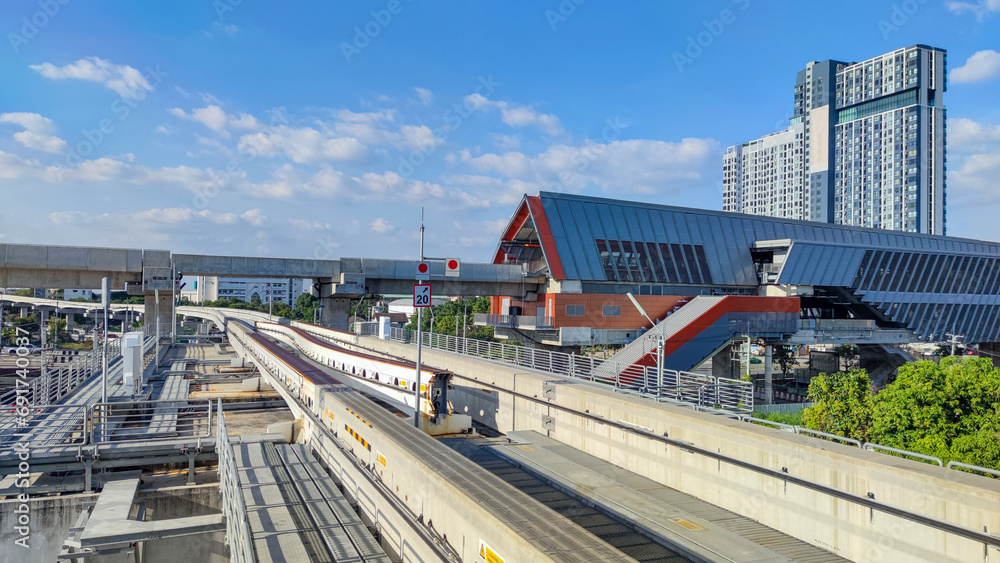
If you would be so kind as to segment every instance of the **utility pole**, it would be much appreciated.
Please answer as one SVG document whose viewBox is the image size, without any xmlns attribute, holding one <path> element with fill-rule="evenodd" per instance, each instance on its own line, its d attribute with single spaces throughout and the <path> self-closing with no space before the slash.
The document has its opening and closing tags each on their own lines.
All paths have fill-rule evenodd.
<svg viewBox="0 0 1000 563">
<path fill-rule="evenodd" d="M 413 426 L 420 428 L 420 403 L 421 369 L 422 337 L 422 313 L 423 307 L 417 307 L 414 301 L 414 305 L 417 309 L 417 348 L 414 399 L 415 397 Z M 421 208 L 420 242 L 419 261 L 424 262 L 424 227 L 423 208 Z"/>
<path fill-rule="evenodd" d="M 103 329 L 102 366 L 102 403 L 108 403 L 108 397 L 108 315 L 110 304 L 110 279 L 106 277 L 102 279 Z"/>
<path fill-rule="evenodd" d="M 946 333 L 946 337 L 948 338 L 947 342 L 950 342 L 951 346 L 951 355 L 954 356 L 956 351 L 956 347 L 958 343 L 964 339 L 964 335 L 957 335 L 949 333 Z"/>
</svg>

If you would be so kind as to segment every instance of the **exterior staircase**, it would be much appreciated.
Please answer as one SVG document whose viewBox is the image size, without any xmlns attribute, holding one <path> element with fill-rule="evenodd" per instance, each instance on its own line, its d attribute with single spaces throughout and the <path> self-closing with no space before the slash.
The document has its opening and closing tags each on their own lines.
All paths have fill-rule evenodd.
<svg viewBox="0 0 1000 563">
<path fill-rule="evenodd" d="M 798 327 L 799 298 L 744 296 L 696 296 L 629 344 L 594 370 L 596 376 L 618 380 L 624 383 L 641 385 L 648 367 L 655 366 L 661 330 L 665 339 L 664 352 L 664 369 L 689 371 L 711 356 L 749 328 L 754 336 L 781 338 L 796 331 Z"/>
</svg>

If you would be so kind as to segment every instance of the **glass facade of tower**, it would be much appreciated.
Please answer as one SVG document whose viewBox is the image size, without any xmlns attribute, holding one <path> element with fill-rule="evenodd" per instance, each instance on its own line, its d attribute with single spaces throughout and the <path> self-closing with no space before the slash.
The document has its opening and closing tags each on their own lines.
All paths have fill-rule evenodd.
<svg viewBox="0 0 1000 563">
<path fill-rule="evenodd" d="M 945 234 L 945 111 L 942 99 L 945 88 L 946 56 L 943 50 L 917 44 L 858 63 L 831 61 L 811 62 L 798 74 L 794 92 L 794 115 L 788 130 L 728 149 L 724 159 L 724 210 L 736 212 L 932 234 Z M 798 157 L 792 164 L 762 150 L 775 135 L 791 142 L 778 153 Z M 802 166 L 793 179 L 784 178 L 796 163 Z M 788 206 L 789 199 L 802 205 Z"/>
</svg>

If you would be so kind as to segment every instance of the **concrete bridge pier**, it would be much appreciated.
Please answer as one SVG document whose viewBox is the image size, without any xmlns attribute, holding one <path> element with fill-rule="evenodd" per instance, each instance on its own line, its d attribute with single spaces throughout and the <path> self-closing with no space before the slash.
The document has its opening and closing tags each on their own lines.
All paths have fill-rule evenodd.
<svg viewBox="0 0 1000 563">
<path fill-rule="evenodd" d="M 29 312 L 29 308 L 27 307 L 20 307 L 20 318 L 25 318 L 28 316 Z"/>
<path fill-rule="evenodd" d="M 741 375 L 739 369 L 740 367 L 739 362 L 735 361 L 733 356 L 735 352 L 734 345 L 735 344 L 731 343 L 723 348 L 712 357 L 712 375 L 716 377 L 721 377 L 733 379 L 738 379 Z"/>
<path fill-rule="evenodd" d="M 347 331 L 349 327 L 349 321 L 351 302 L 351 298 L 337 295 L 337 296 L 324 297 L 320 299 L 321 310 L 320 323 L 334 329 Z"/>
<path fill-rule="evenodd" d="M 161 336 L 169 336 L 171 331 L 172 313 L 172 305 L 173 293 L 169 291 L 164 290 L 159 292 L 159 298 L 158 309 L 156 296 L 154 292 L 144 292 L 144 314 L 145 324 L 150 327 L 150 334 L 155 334 L 156 327 L 156 323 L 159 323 L 159 331 Z"/>
</svg>

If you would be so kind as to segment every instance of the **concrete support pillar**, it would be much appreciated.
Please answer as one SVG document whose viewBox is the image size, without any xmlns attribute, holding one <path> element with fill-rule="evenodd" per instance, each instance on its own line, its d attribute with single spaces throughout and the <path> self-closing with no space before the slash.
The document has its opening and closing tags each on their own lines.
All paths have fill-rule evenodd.
<svg viewBox="0 0 1000 563">
<path fill-rule="evenodd" d="M 47 343 L 47 336 L 48 328 L 47 324 L 49 311 L 43 308 L 40 311 L 40 324 L 39 322 L 41 347 L 44 349 Z"/>
<path fill-rule="evenodd" d="M 27 317 L 29 313 L 29 309 L 26 307 L 21 307 L 20 309 L 20 313 L 19 317 L 21 318 L 25 318 Z"/>
<path fill-rule="evenodd" d="M 74 325 L 74 313 L 66 313 L 66 330 L 68 335 L 70 333 Z"/>
<path fill-rule="evenodd" d="M 328 297 L 324 297 L 320 299 L 321 309 L 321 315 L 320 324 L 339 330 L 348 330 L 351 301 L 349 297 L 333 296 Z"/>
<path fill-rule="evenodd" d="M 739 363 L 733 361 L 733 357 L 734 344 L 730 344 L 718 352 L 712 359 L 712 375 L 716 377 L 721 377 L 733 379 L 738 379 L 742 376 L 738 371 Z"/>
<path fill-rule="evenodd" d="M 764 366 L 765 370 L 764 379 L 764 395 L 763 404 L 772 404 L 773 400 L 773 388 L 772 383 L 773 367 L 772 363 L 773 353 L 773 349 L 772 345 L 768 344 L 765 347 L 765 353 Z"/>
<path fill-rule="evenodd" d="M 188 459 L 188 478 L 187 485 L 195 485 L 195 458 L 196 454 L 193 452 L 189 452 L 187 455 Z"/>
<path fill-rule="evenodd" d="M 171 332 L 172 312 L 171 303 L 172 305 L 173 294 L 168 291 L 159 291 L 159 306 L 157 311 L 156 302 L 156 297 L 154 292 L 150 292 L 144 293 L 144 313 L 145 325 L 148 326 L 148 335 L 154 335 L 156 331 L 156 323 L 159 322 L 159 329 L 160 335 L 169 337 Z"/>
</svg>

